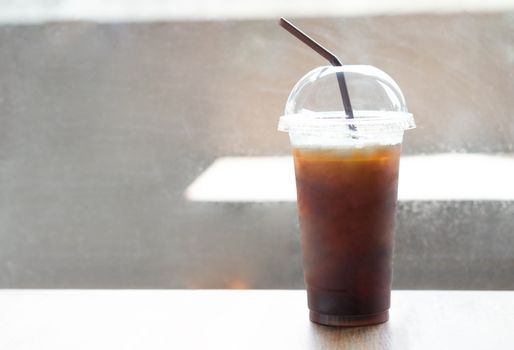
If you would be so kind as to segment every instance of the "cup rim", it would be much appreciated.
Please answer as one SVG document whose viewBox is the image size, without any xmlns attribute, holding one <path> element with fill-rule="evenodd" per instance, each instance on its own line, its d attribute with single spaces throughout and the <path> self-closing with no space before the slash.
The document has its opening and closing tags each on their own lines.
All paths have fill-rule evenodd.
<svg viewBox="0 0 514 350">
<path fill-rule="evenodd" d="M 405 111 L 354 111 L 354 118 L 348 119 L 344 111 L 333 111 L 321 112 L 303 111 L 305 112 L 294 114 L 287 114 L 280 117 L 278 127 L 278 131 L 288 132 L 301 130 L 304 131 L 312 130 L 335 129 L 342 127 L 346 127 L 353 126 L 357 128 L 360 126 L 368 128 L 381 128 L 385 127 L 389 129 L 394 128 L 402 131 L 412 129 L 416 127 L 412 113 Z"/>
</svg>

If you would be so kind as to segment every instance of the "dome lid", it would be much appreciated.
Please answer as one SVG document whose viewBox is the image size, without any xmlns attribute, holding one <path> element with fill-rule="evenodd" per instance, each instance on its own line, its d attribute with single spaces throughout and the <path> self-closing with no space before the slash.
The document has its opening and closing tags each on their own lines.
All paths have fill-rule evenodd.
<svg viewBox="0 0 514 350">
<path fill-rule="evenodd" d="M 388 75 L 378 68 L 368 65 L 346 65 L 342 66 L 327 66 L 319 67 L 311 71 L 299 80 L 293 88 L 287 101 L 284 115 L 280 118 L 278 130 L 288 132 L 299 132 L 323 128 L 332 128 L 340 126 L 357 134 L 365 132 L 382 131 L 402 131 L 414 128 L 415 124 L 412 114 L 408 112 L 404 97 L 397 83 Z M 337 77 L 340 73 L 344 74 L 353 111 L 354 118 L 349 119 L 344 109 Z"/>
</svg>

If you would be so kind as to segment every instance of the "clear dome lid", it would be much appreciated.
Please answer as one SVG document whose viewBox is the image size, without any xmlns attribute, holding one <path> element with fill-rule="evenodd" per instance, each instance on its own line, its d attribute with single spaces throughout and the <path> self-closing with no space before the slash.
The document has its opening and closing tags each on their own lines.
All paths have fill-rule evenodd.
<svg viewBox="0 0 514 350">
<path fill-rule="evenodd" d="M 327 66 L 319 67 L 311 71 L 299 80 L 292 90 L 286 103 L 285 114 L 280 118 L 278 129 L 289 133 L 304 132 L 326 128 L 342 127 L 349 132 L 356 134 L 390 131 L 402 132 L 415 127 L 413 116 L 408 112 L 404 97 L 398 85 L 391 77 L 381 70 L 375 67 L 367 65 L 345 65 L 343 66 Z M 344 74 L 353 111 L 354 118 L 349 119 L 344 109 L 337 77 L 342 72 Z"/>
</svg>

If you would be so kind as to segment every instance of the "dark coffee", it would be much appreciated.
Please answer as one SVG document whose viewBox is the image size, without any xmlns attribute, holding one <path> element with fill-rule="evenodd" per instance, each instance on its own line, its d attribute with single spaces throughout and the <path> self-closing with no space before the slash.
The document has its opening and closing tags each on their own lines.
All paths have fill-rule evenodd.
<svg viewBox="0 0 514 350">
<path fill-rule="evenodd" d="M 387 322 L 390 303 L 390 294 L 399 162 L 401 145 L 397 145 L 335 150 L 315 149 L 293 149 L 294 155 L 305 278 L 312 321 L 329 325 L 354 326 Z"/>
</svg>

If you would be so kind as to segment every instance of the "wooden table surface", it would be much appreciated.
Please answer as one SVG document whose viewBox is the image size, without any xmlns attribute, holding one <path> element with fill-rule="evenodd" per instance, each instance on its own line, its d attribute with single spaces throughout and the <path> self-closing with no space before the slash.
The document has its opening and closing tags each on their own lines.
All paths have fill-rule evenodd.
<svg viewBox="0 0 514 350">
<path fill-rule="evenodd" d="M 436 291 L 393 291 L 391 318 L 386 324 L 370 327 L 343 329 L 320 326 L 309 322 L 305 291 L 263 290 L 24 290 L 2 290 L 0 294 L 0 349 L 193 349 L 329 349 L 333 348 L 370 349 L 505 349 L 514 347 L 514 292 Z"/>
</svg>

